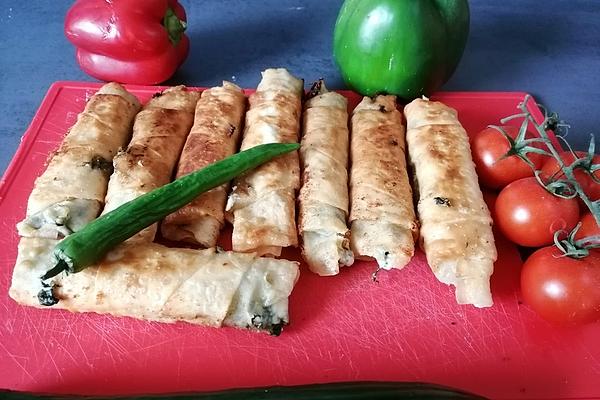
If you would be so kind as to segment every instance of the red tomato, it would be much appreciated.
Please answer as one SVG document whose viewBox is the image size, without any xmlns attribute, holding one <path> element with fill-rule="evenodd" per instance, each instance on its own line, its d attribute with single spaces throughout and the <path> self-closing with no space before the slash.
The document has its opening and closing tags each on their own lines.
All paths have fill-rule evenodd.
<svg viewBox="0 0 600 400">
<path fill-rule="evenodd" d="M 492 128 L 486 128 L 474 136 L 471 140 L 471 148 L 473 160 L 476 166 L 476 170 L 480 181 L 483 186 L 493 189 L 497 189 L 505 186 L 511 182 L 521 178 L 533 176 L 533 171 L 529 165 L 516 155 L 501 159 L 510 149 L 510 144 L 503 134 L 496 129 Z M 534 153 L 528 153 L 527 157 L 530 159 L 537 169 L 541 168 L 546 158 L 542 155 Z M 513 126 L 502 126 L 510 137 L 515 138 L 518 134 L 520 128 Z M 527 138 L 533 137 L 533 134 L 527 133 Z"/>
<path fill-rule="evenodd" d="M 587 237 L 598 235 L 600 235 L 600 228 L 597 223 L 592 213 L 588 211 L 581 219 L 582 224 L 576 234 L 574 239 L 578 240 Z"/>
<path fill-rule="evenodd" d="M 564 256 L 555 246 L 549 246 L 536 251 L 524 263 L 521 274 L 521 289 L 524 301 L 536 312 L 546 320 L 556 323 L 570 325 L 591 322 L 600 319 L 600 252 L 591 251 L 589 256 L 579 259 Z"/>
<path fill-rule="evenodd" d="M 600 184 L 596 183 L 586 171 L 577 168 L 574 172 L 575 178 L 579 183 L 588 197 L 592 200 L 600 199 Z M 557 160 L 553 158 L 548 158 L 541 170 L 542 176 L 559 179 L 564 179 L 564 173 L 560 169 Z M 559 154 L 561 158 L 566 165 L 569 165 L 575 161 L 575 158 L 570 151 L 560 152 Z M 591 161 L 595 164 L 600 164 L 600 155 L 595 155 Z M 582 158 L 586 157 L 587 153 L 582 151 L 578 151 L 576 152 L 577 157 Z M 594 176 L 600 180 L 600 170 L 595 172 L 594 171 Z"/>
<path fill-rule="evenodd" d="M 532 247 L 539 247 L 553 243 L 554 233 L 559 230 L 571 231 L 579 220 L 579 209 L 578 202 L 574 199 L 563 199 L 553 195 L 544 189 L 534 177 L 520 179 L 506 186 L 499 194 L 495 205 L 495 222 L 502 233 L 510 240 L 518 245 Z"/>
</svg>

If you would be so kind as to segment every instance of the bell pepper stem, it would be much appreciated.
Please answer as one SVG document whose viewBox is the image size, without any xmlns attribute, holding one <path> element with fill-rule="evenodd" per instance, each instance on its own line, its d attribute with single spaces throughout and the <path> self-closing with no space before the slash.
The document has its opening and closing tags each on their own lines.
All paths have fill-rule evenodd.
<svg viewBox="0 0 600 400">
<path fill-rule="evenodd" d="M 163 24 L 168 33 L 170 42 L 175 46 L 179 43 L 187 27 L 187 25 L 185 21 L 179 19 L 179 18 L 175 13 L 172 8 L 169 7 L 167 10 L 163 19 Z"/>
</svg>

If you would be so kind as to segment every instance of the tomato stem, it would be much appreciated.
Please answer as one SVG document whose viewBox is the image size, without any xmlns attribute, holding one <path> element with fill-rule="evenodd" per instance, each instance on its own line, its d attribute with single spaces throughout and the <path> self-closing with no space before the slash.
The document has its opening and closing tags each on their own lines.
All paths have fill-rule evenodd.
<svg viewBox="0 0 600 400">
<path fill-rule="evenodd" d="M 561 230 L 554 233 L 554 239 L 556 247 L 566 256 L 574 258 L 582 258 L 589 255 L 589 250 L 595 248 L 600 248 L 600 235 L 594 235 L 577 240 L 574 238 L 582 225 L 580 221 L 568 235 L 566 239 L 559 239 L 560 235 L 567 232 Z"/>
</svg>

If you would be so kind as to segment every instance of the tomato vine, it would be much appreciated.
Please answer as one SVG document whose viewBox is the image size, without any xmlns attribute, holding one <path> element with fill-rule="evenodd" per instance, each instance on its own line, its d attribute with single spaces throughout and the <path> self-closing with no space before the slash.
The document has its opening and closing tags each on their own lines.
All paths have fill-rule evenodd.
<svg viewBox="0 0 600 400">
<path fill-rule="evenodd" d="M 559 119 L 557 113 L 548 113 L 544 107 L 540 107 L 544 114 L 544 120 L 539 124 L 529 110 L 529 103 L 533 100 L 528 94 L 518 106 L 520 112 L 502 119 L 501 124 L 518 119 L 523 119 L 517 137 L 512 139 L 501 126 L 489 126 L 500 131 L 510 143 L 510 149 L 504 157 L 515 155 L 522 159 L 531 167 L 538 182 L 549 192 L 556 196 L 567 199 L 578 197 L 590 211 L 596 222 L 600 227 L 600 200 L 592 200 L 586 193 L 580 182 L 576 179 L 575 170 L 583 170 L 590 177 L 595 184 L 600 184 L 600 177 L 596 176 L 595 172 L 600 170 L 600 164 L 594 163 L 595 147 L 595 140 L 592 134 L 586 155 L 582 157 L 577 156 L 564 138 L 569 126 Z M 581 225 L 579 224 L 563 239 L 559 238 L 566 233 L 559 231 L 554 234 L 555 245 L 564 255 L 574 258 L 581 258 L 589 255 L 589 249 L 600 248 L 600 235 L 595 235 L 576 240 L 575 236 Z M 543 154 L 556 160 L 559 167 L 558 173 L 550 177 L 542 175 L 541 170 L 536 170 L 534 163 L 528 158 L 529 153 Z M 573 156 L 574 161 L 568 165 L 561 157 L 560 152 L 551 140 L 547 130 L 555 131 L 557 138 L 563 141 Z M 533 127 L 540 137 L 525 139 L 529 127 Z"/>
</svg>

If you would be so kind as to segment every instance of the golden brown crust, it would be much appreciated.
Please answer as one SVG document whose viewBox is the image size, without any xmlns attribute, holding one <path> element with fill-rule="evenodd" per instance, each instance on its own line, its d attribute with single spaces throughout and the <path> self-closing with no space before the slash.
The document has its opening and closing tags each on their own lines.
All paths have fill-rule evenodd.
<svg viewBox="0 0 600 400">
<path fill-rule="evenodd" d="M 51 308 L 61 308 L 76 312 L 95 312 L 165 322 L 185 321 L 190 323 L 214 326 L 231 325 L 244 328 L 269 329 L 266 325 L 253 326 L 255 313 L 264 318 L 272 318 L 272 323 L 286 323 L 288 319 L 287 312 L 288 297 L 298 277 L 298 264 L 285 260 L 261 259 L 252 254 L 239 254 L 231 252 L 219 252 L 214 249 L 198 250 L 169 248 L 153 243 L 126 243 L 114 249 L 101 261 L 78 273 L 53 277 L 49 283 L 55 285 L 53 293 L 60 301 Z M 52 264 L 52 252 L 58 241 L 35 238 L 24 238 L 20 240 L 18 256 L 14 270 L 9 295 L 18 303 L 30 306 L 40 307 L 37 295 L 42 288 L 39 278 Z"/>
<path fill-rule="evenodd" d="M 110 173 L 105 169 L 93 166 L 93 160 L 97 153 L 93 147 L 80 147 L 68 148 L 63 146 L 53 154 L 46 169 L 42 175 L 36 179 L 34 188 L 29 198 L 27 215 L 31 215 L 48 206 L 67 199 L 76 198 L 95 200 L 103 204 L 106 191 L 106 183 Z"/>
<path fill-rule="evenodd" d="M 294 152 L 280 157 L 263 165 L 247 174 L 236 179 L 227 205 L 228 217 L 232 219 L 234 227 L 232 239 L 232 243 L 234 251 L 257 251 L 259 255 L 266 254 L 278 255 L 282 247 L 294 246 L 298 243 L 295 220 L 295 191 L 300 187 L 298 153 Z M 246 121 L 243 141 L 240 149 L 244 150 L 264 143 L 293 143 L 298 141 L 299 123 L 301 108 L 302 82 L 284 70 L 268 70 L 263 73 L 263 79 L 257 90 L 249 99 L 250 108 L 246 115 Z"/>
<path fill-rule="evenodd" d="M 145 109 L 156 108 L 178 110 L 193 114 L 200 94 L 199 92 L 190 89 L 183 85 L 172 87 L 160 92 L 155 94 L 144 107 Z"/>
<path fill-rule="evenodd" d="M 139 103 L 132 103 L 122 95 L 112 94 L 95 94 L 90 98 L 84 110 L 78 117 L 76 124 L 70 128 L 62 142 L 58 151 L 54 153 L 49 164 L 56 158 L 55 164 L 60 164 L 64 162 L 61 158 L 68 159 L 67 164 L 91 169 L 92 162 L 95 157 L 109 163 L 117 153 L 129 140 L 134 117 L 138 110 Z M 70 181 L 68 169 L 58 170 L 52 169 L 48 173 L 44 173 L 39 179 L 53 181 L 57 188 L 65 192 L 69 191 L 70 185 L 65 182 Z M 98 168 L 92 168 L 96 171 L 90 171 L 98 178 L 94 180 L 103 181 L 100 187 L 96 188 L 88 182 L 79 182 L 74 190 L 80 191 L 79 196 L 86 196 L 86 188 L 92 188 L 105 194 L 107 178 L 101 179 L 97 172 Z M 120 85 L 111 83 L 114 92 L 119 89 L 129 95 Z M 95 194 L 84 198 L 96 199 Z M 38 195 L 35 187 L 32 196 Z M 29 210 L 33 213 L 40 209 Z M 38 194 L 43 196 L 44 192 Z"/>
<path fill-rule="evenodd" d="M 137 116 L 134 128 L 134 135 L 126 151 L 119 155 L 126 163 L 123 169 L 132 170 L 140 165 L 152 175 L 156 188 L 171 181 L 171 172 L 178 159 L 182 146 L 193 120 L 193 115 L 187 111 L 161 108 L 143 109 Z"/>
<path fill-rule="evenodd" d="M 321 93 L 307 101 L 303 114 L 302 137 L 300 152 L 302 167 L 302 185 L 298 197 L 299 208 L 298 221 L 298 229 L 302 239 L 302 255 L 312 271 L 320 275 L 334 275 L 338 273 L 340 265 L 352 265 L 354 256 L 350 250 L 350 232 L 346 224 L 349 203 L 348 194 L 348 175 L 347 171 L 349 138 L 347 104 L 346 97 L 334 92 L 326 92 L 325 88 L 321 86 Z"/>
<path fill-rule="evenodd" d="M 103 86 L 87 103 L 83 112 L 79 114 L 77 121 L 69 130 L 58 150 L 51 155 L 46 170 L 36 180 L 27 204 L 27 218 L 40 213 L 58 203 L 75 199 L 86 200 L 100 211 L 104 201 L 112 161 L 118 150 L 127 143 L 130 137 L 133 120 L 139 108 L 139 101 L 119 84 L 110 83 Z M 57 237 L 58 233 L 53 234 L 55 229 L 42 229 L 27 227 L 28 223 L 25 221 L 20 224 L 19 230 L 22 235 L 33 236 Z"/>
<path fill-rule="evenodd" d="M 329 92 L 310 100 L 306 105 L 303 116 L 303 132 L 300 153 L 303 167 L 302 174 L 302 187 L 298 197 L 301 204 L 309 205 L 316 202 L 329 205 L 337 208 L 348 214 L 349 208 L 348 189 L 347 185 L 348 179 L 347 167 L 348 163 L 349 137 L 347 103 L 345 97 L 335 92 Z"/>
<path fill-rule="evenodd" d="M 177 178 L 195 171 L 235 153 L 242 128 L 243 119 L 246 106 L 246 99 L 242 90 L 235 85 L 225 81 L 223 86 L 205 90 L 196 106 L 194 124 L 187 139 L 181 155 L 177 172 Z M 199 244 L 204 247 L 215 247 L 219 232 L 224 223 L 224 210 L 227 192 L 229 185 L 222 185 L 199 196 L 189 204 L 170 215 L 163 222 L 161 228 L 163 236 L 172 240 L 179 240 Z"/>
<path fill-rule="evenodd" d="M 407 129 L 412 129 L 430 125 L 454 125 L 458 124 L 458 115 L 455 109 L 444 106 L 441 102 L 430 101 L 426 98 L 421 99 L 417 99 L 407 105 L 404 110 L 405 114 L 412 116 L 407 121 Z"/>
<path fill-rule="evenodd" d="M 116 82 L 110 82 L 103 85 L 96 93 L 96 95 L 106 95 L 104 94 L 113 95 L 117 95 L 121 97 L 127 101 L 132 106 L 137 109 L 141 107 L 140 103 L 137 97 L 127 91 L 123 86 Z"/>
<path fill-rule="evenodd" d="M 249 101 L 250 107 L 246 116 L 246 126 L 241 150 L 245 150 L 260 144 L 276 142 L 281 143 L 294 143 L 298 142 L 299 125 L 301 109 L 301 92 L 292 93 L 288 92 L 272 91 L 264 92 L 257 91 L 249 97 Z"/>
<path fill-rule="evenodd" d="M 193 113 L 189 111 L 190 105 L 195 104 L 200 94 L 194 91 L 188 91 L 183 85 L 166 90 L 160 97 L 153 98 L 136 117 L 133 129 L 133 136 L 126 150 L 119 153 L 114 159 L 114 171 L 110 179 L 103 213 L 107 213 L 123 204 L 170 182 L 172 173 L 187 135 L 193 122 Z M 153 241 L 156 231 L 156 225 L 152 225 L 135 236 L 135 240 Z"/>
<path fill-rule="evenodd" d="M 111 160 L 120 148 L 126 144 L 130 137 L 133 118 L 139 109 L 134 105 L 121 96 L 108 94 L 96 94 L 90 98 L 85 109 L 78 117 L 76 124 L 71 128 L 60 146 L 65 151 L 71 148 L 82 147 L 90 147 L 94 149 L 96 154 L 107 160 Z"/>
<path fill-rule="evenodd" d="M 460 124 L 455 111 L 441 103 L 416 100 L 404 108 L 410 125 L 415 127 L 407 132 L 410 160 L 413 165 L 419 192 L 418 212 L 421 223 L 421 241 L 429 263 L 436 277 L 442 282 L 455 285 L 457 300 L 461 303 L 473 304 L 479 307 L 490 306 L 492 302 L 489 286 L 489 280 L 496 257 L 496 251 L 491 227 L 492 221 L 480 189 L 471 156 L 467 133 Z"/>
<path fill-rule="evenodd" d="M 406 168 L 405 153 L 405 132 L 401 113 L 396 108 L 394 96 L 378 96 L 374 99 L 364 98 L 354 111 L 351 123 L 351 158 L 352 162 L 350 184 L 351 208 L 349 221 L 352 225 L 351 241 L 355 255 L 374 257 L 381 268 L 401 268 L 409 262 L 414 252 L 414 240 L 417 234 L 417 227 L 412 198 L 412 193 Z M 393 239 L 377 231 L 379 225 L 382 232 L 390 229 L 397 233 Z"/>
</svg>

